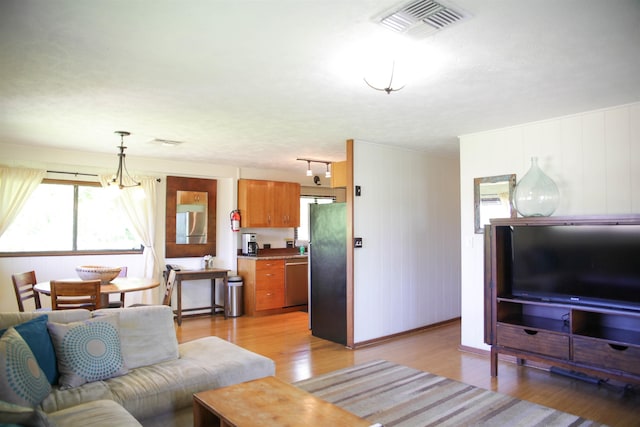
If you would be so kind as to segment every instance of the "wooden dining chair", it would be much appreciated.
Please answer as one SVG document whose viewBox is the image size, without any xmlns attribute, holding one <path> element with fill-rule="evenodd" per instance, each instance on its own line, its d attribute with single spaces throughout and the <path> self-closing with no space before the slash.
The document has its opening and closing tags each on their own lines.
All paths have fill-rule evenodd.
<svg viewBox="0 0 640 427">
<path fill-rule="evenodd" d="M 73 281 L 57 280 L 50 281 L 51 289 L 51 300 L 53 310 L 61 310 L 81 308 L 87 309 L 92 311 L 101 308 L 100 280 Z"/>
<path fill-rule="evenodd" d="M 25 311 L 24 302 L 30 299 L 34 299 L 35 309 L 36 311 L 47 310 L 46 308 L 42 309 L 39 293 L 34 290 L 34 286 L 37 282 L 36 278 L 35 271 L 29 271 L 23 273 L 13 274 L 12 279 L 17 300 L 19 311 L 24 312 Z"/>
<path fill-rule="evenodd" d="M 118 301 L 110 301 L 108 307 L 109 308 L 116 308 L 125 307 L 125 293 L 121 291 L 120 296 L 120 300 Z M 128 267 L 126 266 L 122 266 L 120 272 L 117 277 L 127 277 Z"/>
<path fill-rule="evenodd" d="M 170 269 L 165 272 L 166 282 L 165 290 L 163 298 L 161 304 L 164 305 L 171 306 L 171 299 L 176 278 L 176 270 Z M 136 307 L 152 305 L 153 304 L 147 304 L 139 303 L 137 304 L 133 304 L 128 307 Z"/>
<path fill-rule="evenodd" d="M 171 306 L 171 299 L 176 278 L 176 271 L 172 269 L 168 271 L 168 272 L 163 300 L 161 304 Z"/>
</svg>

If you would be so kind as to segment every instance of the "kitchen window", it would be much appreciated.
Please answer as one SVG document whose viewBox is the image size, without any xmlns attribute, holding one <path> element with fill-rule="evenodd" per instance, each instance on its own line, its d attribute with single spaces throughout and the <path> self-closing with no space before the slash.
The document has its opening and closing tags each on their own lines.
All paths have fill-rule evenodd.
<svg viewBox="0 0 640 427">
<path fill-rule="evenodd" d="M 117 193 L 110 188 L 103 188 L 97 183 L 68 181 L 44 180 L 32 194 L 19 215 L 0 238 L 0 254 L 5 256 L 26 255 L 65 255 L 77 253 L 87 254 L 94 253 L 119 253 L 142 252 L 142 244 L 135 235 L 128 219 L 118 208 L 116 202 Z"/>
<path fill-rule="evenodd" d="M 296 229 L 295 240 L 310 241 L 309 216 L 309 204 L 323 204 L 334 203 L 336 198 L 333 196 L 306 196 L 304 195 L 300 197 L 300 227 Z"/>
</svg>

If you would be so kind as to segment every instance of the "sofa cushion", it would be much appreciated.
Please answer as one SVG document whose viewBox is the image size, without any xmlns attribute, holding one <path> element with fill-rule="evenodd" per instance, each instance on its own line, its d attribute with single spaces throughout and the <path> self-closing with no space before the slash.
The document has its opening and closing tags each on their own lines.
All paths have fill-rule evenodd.
<svg viewBox="0 0 640 427">
<path fill-rule="evenodd" d="M 22 337 L 14 328 L 10 327 L 0 338 L 0 380 L 0 399 L 13 404 L 30 407 L 34 407 L 38 404 L 49 394 L 51 387 L 45 374 L 39 366 L 32 351 Z"/>
<path fill-rule="evenodd" d="M 60 426 L 77 426 L 106 427 L 141 427 L 142 425 L 130 414 L 121 406 L 111 400 L 98 400 L 82 404 L 49 414 L 48 415 L 50 419 Z"/>
<path fill-rule="evenodd" d="M 17 425 L 25 427 L 53 427 L 46 414 L 38 409 L 16 405 L 0 400 L 0 425 Z"/>
<path fill-rule="evenodd" d="M 40 409 L 47 413 L 58 411 L 88 402 L 98 400 L 113 400 L 113 396 L 107 384 L 103 381 L 95 381 L 97 382 L 86 383 L 79 387 L 61 390 L 59 386 L 53 386 L 50 394 L 44 399 L 40 405 Z"/>
<path fill-rule="evenodd" d="M 186 407 L 190 408 L 193 403 L 193 393 L 234 384 L 276 374 L 273 360 L 247 350 L 217 337 L 205 337 L 180 345 L 180 359 L 156 364 L 131 370 L 127 375 L 105 381 L 113 394 L 114 399 L 139 420 L 159 415 L 159 408 L 175 411 Z"/>
<path fill-rule="evenodd" d="M 150 306 L 132 307 L 117 309 L 98 310 L 94 312 L 94 318 L 119 312 L 120 333 L 123 357 L 127 368 L 131 369 L 177 359 L 179 355 L 172 308 L 159 304 L 158 306 Z"/>
<path fill-rule="evenodd" d="M 123 361 L 120 344 L 118 315 L 104 316 L 79 322 L 64 324 L 49 322 L 48 327 L 54 346 L 58 362 L 58 369 L 60 374 L 59 383 L 61 389 L 76 387 L 88 382 L 92 382 L 126 374 L 127 370 Z"/>
<path fill-rule="evenodd" d="M 58 378 L 57 363 L 53 346 L 47 327 L 48 315 L 42 315 L 14 326 L 16 330 L 22 337 L 29 346 L 35 357 L 38 364 L 45 374 L 50 384 L 55 384 Z M 6 330 L 1 328 L 0 335 L 1 337 Z"/>
</svg>

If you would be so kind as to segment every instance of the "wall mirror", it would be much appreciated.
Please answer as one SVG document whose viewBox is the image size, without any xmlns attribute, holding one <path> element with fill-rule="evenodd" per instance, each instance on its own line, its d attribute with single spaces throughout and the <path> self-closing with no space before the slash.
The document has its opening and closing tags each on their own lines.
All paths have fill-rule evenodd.
<svg viewBox="0 0 640 427">
<path fill-rule="evenodd" d="M 474 202 L 475 234 L 482 234 L 484 231 L 484 226 L 488 224 L 491 218 L 516 218 L 516 212 L 511 203 L 516 184 L 516 174 L 476 178 L 474 180 Z"/>
<path fill-rule="evenodd" d="M 166 201 L 165 240 L 165 258 L 192 257 L 201 257 L 205 255 L 215 256 L 216 244 L 216 213 L 217 181 L 209 179 L 190 178 L 167 176 Z"/>
</svg>

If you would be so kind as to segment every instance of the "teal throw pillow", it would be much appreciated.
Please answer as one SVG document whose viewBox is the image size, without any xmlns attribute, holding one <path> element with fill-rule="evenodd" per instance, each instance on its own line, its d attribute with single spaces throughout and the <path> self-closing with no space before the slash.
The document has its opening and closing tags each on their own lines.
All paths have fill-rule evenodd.
<svg viewBox="0 0 640 427">
<path fill-rule="evenodd" d="M 58 362 L 59 379 L 58 383 L 61 389 L 67 389 L 79 386 L 85 383 L 102 380 L 126 374 L 128 371 L 125 366 L 121 352 L 121 348 L 119 332 L 119 319 L 117 315 L 99 317 L 77 322 L 62 324 L 49 322 L 47 325 L 52 339 Z"/>
<path fill-rule="evenodd" d="M 48 315 L 42 315 L 20 324 L 14 326 L 15 329 L 22 337 L 29 346 L 35 357 L 40 367 L 44 372 L 50 384 L 56 384 L 58 377 L 57 362 L 53 345 L 47 327 Z M 0 330 L 0 336 L 6 331 Z"/>
<path fill-rule="evenodd" d="M 51 392 L 51 386 L 48 381 L 45 374 L 39 366 L 32 351 L 19 333 L 12 326 L 0 338 L 0 399 L 6 402 L 27 407 L 35 407 Z"/>
</svg>

